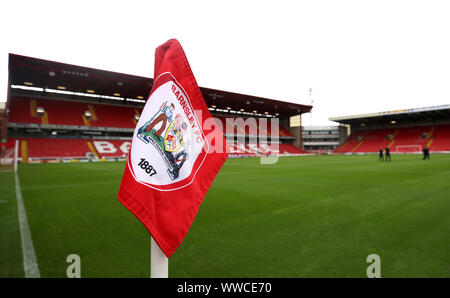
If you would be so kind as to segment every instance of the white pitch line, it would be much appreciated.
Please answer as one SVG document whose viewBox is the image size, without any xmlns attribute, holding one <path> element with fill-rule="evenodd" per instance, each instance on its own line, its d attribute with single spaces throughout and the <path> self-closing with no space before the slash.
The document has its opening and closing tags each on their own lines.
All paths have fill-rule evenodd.
<svg viewBox="0 0 450 298">
<path fill-rule="evenodd" d="M 19 179 L 16 171 L 15 173 L 15 188 L 17 201 L 18 213 L 19 224 L 20 228 L 23 257 L 24 270 L 26 278 L 39 278 L 40 274 L 37 262 L 28 222 L 25 208 L 21 191 L 20 186 Z"/>
</svg>

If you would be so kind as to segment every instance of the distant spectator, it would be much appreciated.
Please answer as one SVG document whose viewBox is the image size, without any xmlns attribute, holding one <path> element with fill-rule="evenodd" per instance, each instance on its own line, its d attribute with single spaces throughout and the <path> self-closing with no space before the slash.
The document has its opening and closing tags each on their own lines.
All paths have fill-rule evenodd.
<svg viewBox="0 0 450 298">
<path fill-rule="evenodd" d="M 383 149 L 381 148 L 380 147 L 379 154 L 379 161 L 384 161 L 383 153 Z"/>
<path fill-rule="evenodd" d="M 423 160 L 424 160 L 428 159 L 429 161 L 430 157 L 429 149 L 428 147 L 424 147 L 423 150 Z"/>
<path fill-rule="evenodd" d="M 390 163 L 391 159 L 390 151 L 389 147 L 386 147 L 385 149 L 386 161 L 389 161 Z"/>
</svg>

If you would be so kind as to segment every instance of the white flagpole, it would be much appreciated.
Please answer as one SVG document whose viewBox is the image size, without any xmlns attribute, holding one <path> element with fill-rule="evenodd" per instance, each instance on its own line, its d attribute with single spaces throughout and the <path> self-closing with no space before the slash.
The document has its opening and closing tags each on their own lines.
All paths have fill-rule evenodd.
<svg viewBox="0 0 450 298">
<path fill-rule="evenodd" d="M 17 172 L 18 162 L 18 158 L 19 144 L 19 140 L 16 140 L 15 144 L 14 153 L 14 158 L 13 162 L 14 168 L 14 172 Z"/>
<path fill-rule="evenodd" d="M 168 278 L 168 259 L 167 257 L 158 245 L 155 240 L 151 236 L 151 268 L 150 277 L 153 278 Z"/>
</svg>

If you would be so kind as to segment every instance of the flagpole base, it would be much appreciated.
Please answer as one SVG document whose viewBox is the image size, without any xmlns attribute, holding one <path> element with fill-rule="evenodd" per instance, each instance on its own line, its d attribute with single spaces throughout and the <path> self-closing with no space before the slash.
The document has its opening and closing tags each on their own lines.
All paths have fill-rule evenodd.
<svg viewBox="0 0 450 298">
<path fill-rule="evenodd" d="M 167 257 L 158 245 L 155 240 L 151 236 L 151 264 L 150 277 L 153 278 L 168 278 L 168 259 Z"/>
</svg>

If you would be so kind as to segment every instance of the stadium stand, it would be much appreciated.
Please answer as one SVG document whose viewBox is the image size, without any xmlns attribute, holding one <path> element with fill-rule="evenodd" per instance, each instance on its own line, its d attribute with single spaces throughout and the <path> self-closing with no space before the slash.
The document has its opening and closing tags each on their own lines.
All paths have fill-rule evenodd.
<svg viewBox="0 0 450 298">
<path fill-rule="evenodd" d="M 329 120 L 339 122 L 340 126 L 348 131 L 351 129 L 352 133 L 346 139 L 334 152 L 347 154 L 354 153 L 373 153 L 377 152 L 382 148 L 388 147 L 392 153 L 421 153 L 424 148 L 428 147 L 431 152 L 450 152 L 450 105 L 424 107 L 357 115 L 335 117 L 329 118 Z"/>
<path fill-rule="evenodd" d="M 398 134 L 394 138 L 391 147 L 392 152 L 419 152 L 427 145 L 429 141 L 429 137 L 432 133 L 435 127 L 427 126 L 420 127 L 410 127 L 402 128 L 398 130 Z"/>
<path fill-rule="evenodd" d="M 437 125 L 435 126 L 428 126 L 408 127 L 384 129 L 378 129 L 367 131 L 357 131 L 350 135 L 344 143 L 333 152 L 338 153 L 373 153 L 378 152 L 380 148 L 390 147 L 392 153 L 403 153 L 420 152 L 426 146 L 430 147 L 430 151 L 450 151 L 450 125 Z"/>
<path fill-rule="evenodd" d="M 137 123 L 135 116 L 139 116 L 142 109 L 133 107 L 99 104 L 93 104 L 65 100 L 39 99 L 23 97 L 12 97 L 10 101 L 11 105 L 11 111 L 9 119 L 10 123 L 59 125 L 72 126 L 128 128 L 134 129 Z M 88 153 L 97 158 L 122 158 L 126 156 L 131 142 L 112 138 L 85 140 L 87 139 L 41 138 L 21 138 L 21 151 L 26 153 L 24 159 L 29 160 L 40 159 L 44 160 L 58 158 L 86 158 Z M 216 122 L 221 124 L 226 135 L 227 125 L 234 128 L 234 135 L 252 136 L 260 134 L 270 136 L 272 127 L 269 119 L 266 130 L 260 130 L 258 119 L 241 118 L 242 122 L 228 116 L 214 115 Z M 230 153 L 246 156 L 251 156 L 273 154 L 305 154 L 305 151 L 291 144 L 280 144 L 280 150 L 272 150 L 265 144 L 254 145 L 246 143 L 241 144 L 230 142 Z M 280 124 L 279 129 L 279 138 L 294 138 L 293 134 Z M 38 108 L 44 109 L 43 113 L 38 114 Z M 90 118 L 84 115 L 89 110 Z"/>
<path fill-rule="evenodd" d="M 11 100 L 9 102 L 9 109 L 10 109 L 8 122 L 13 123 L 25 123 L 42 124 L 42 118 L 37 116 L 36 111 L 37 104 L 34 101 L 34 109 L 31 107 L 32 103 L 31 99 L 22 97 L 11 97 Z"/>
<path fill-rule="evenodd" d="M 95 158 L 99 159 L 110 158 L 124 158 L 129 150 L 131 142 L 128 140 L 111 139 L 101 140 L 52 138 L 20 138 L 19 141 L 19 148 L 18 157 L 24 161 L 42 160 L 69 159 L 78 159 Z M 13 158 L 15 139 L 10 139 L 6 144 L 6 157 Z"/>
<path fill-rule="evenodd" d="M 22 97 L 12 97 L 11 102 L 11 111 L 9 121 L 13 123 L 44 124 L 75 126 L 87 126 L 127 128 L 135 129 L 136 124 L 135 115 L 139 115 L 142 109 L 123 106 L 117 106 L 101 104 L 91 104 L 80 102 L 61 101 L 45 99 L 37 99 Z M 89 155 L 98 159 L 111 158 L 124 158 L 128 152 L 130 142 L 112 138 L 105 139 L 94 139 L 90 140 L 82 139 L 46 138 L 21 138 L 21 150 L 24 160 L 34 160 L 39 159 L 46 160 L 58 158 L 69 158 L 78 159 L 85 158 Z M 229 142 L 230 153 L 245 156 L 253 156 L 273 154 L 303 154 L 308 153 L 292 144 L 279 143 L 279 149 L 273 150 L 268 145 L 262 144 L 235 143 Z M 215 120 L 220 123 L 225 131 L 227 126 L 234 127 L 235 135 L 251 136 L 261 134 L 271 136 L 271 122 L 267 120 L 267 129 L 259 130 L 258 118 L 247 121 L 248 118 L 243 118 L 244 123 L 227 116 L 215 115 Z M 279 138 L 294 138 L 293 134 L 280 124 L 279 129 Z M 43 108 L 45 112 L 38 115 L 37 108 Z M 84 116 L 86 111 L 90 112 L 89 119 Z M 255 128 L 250 128 L 251 124 L 256 124 Z"/>
<path fill-rule="evenodd" d="M 153 84 L 153 79 L 101 70 L 23 56 L 9 54 L 9 84 L 7 104 L 8 108 L 5 128 L 6 139 L 2 143 L 2 156 L 14 154 L 13 144 L 16 139 L 20 141 L 19 158 L 24 162 L 33 162 L 76 159 L 85 160 L 110 159 L 124 159 L 130 147 L 130 140 Z M 206 88 L 200 88 L 207 105 L 216 122 L 220 123 L 227 138 L 231 155 L 254 156 L 273 154 L 302 154 L 306 152 L 296 146 L 301 144 L 301 128 L 292 130 L 289 124 L 290 117 L 311 111 L 312 106 L 283 102 L 271 99 Z M 275 117 L 279 119 L 278 138 L 274 139 L 270 120 Z M 267 127 L 260 130 L 259 126 L 261 119 L 267 120 Z M 280 143 L 278 148 L 271 148 L 266 142 Z M 234 133 L 228 136 L 226 128 L 231 125 Z M 257 135 L 258 144 L 248 144 Z M 240 117 L 244 122 L 232 121 Z M 250 128 L 249 123 L 255 125 Z"/>
<path fill-rule="evenodd" d="M 394 129 L 382 129 L 370 131 L 362 135 L 361 140 L 357 147 L 356 146 L 352 152 L 378 152 L 380 148 L 390 147 L 397 131 Z"/>
<path fill-rule="evenodd" d="M 135 128 L 137 123 L 134 117 L 140 115 L 141 109 L 132 107 L 101 104 L 91 104 L 80 102 L 76 102 L 41 99 L 37 99 L 22 97 L 12 97 L 10 102 L 11 110 L 8 122 L 15 123 L 48 124 L 61 125 L 88 126 L 126 128 Z M 249 119 L 243 117 L 241 121 L 231 120 L 236 118 L 227 116 L 215 115 L 216 120 L 219 120 L 225 132 L 227 132 L 227 127 L 234 127 L 234 131 L 235 135 L 271 135 L 271 122 L 267 120 L 267 125 L 265 130 L 260 130 L 259 125 L 258 118 Z M 282 138 L 294 138 L 293 134 L 281 125 L 279 127 L 279 136 Z M 38 108 L 42 108 L 45 111 L 39 115 Z M 89 118 L 84 115 L 87 112 L 91 113 Z M 250 128 L 253 124 L 255 128 Z"/>
<path fill-rule="evenodd" d="M 106 139 L 75 139 L 53 138 L 20 138 L 19 141 L 19 158 L 29 161 L 38 160 L 54 160 L 59 158 L 66 159 L 76 159 L 95 158 L 99 159 L 112 158 L 125 158 L 129 150 L 131 144 L 130 140 Z M 291 144 L 278 144 L 278 149 L 276 145 L 262 144 L 253 144 L 233 142 L 228 142 L 230 153 L 242 156 L 257 156 L 273 154 L 282 154 L 286 155 L 305 154 L 307 152 Z M 9 158 L 13 157 L 15 139 L 10 139 L 7 144 L 6 148 Z"/>
</svg>

